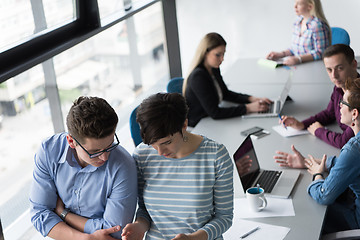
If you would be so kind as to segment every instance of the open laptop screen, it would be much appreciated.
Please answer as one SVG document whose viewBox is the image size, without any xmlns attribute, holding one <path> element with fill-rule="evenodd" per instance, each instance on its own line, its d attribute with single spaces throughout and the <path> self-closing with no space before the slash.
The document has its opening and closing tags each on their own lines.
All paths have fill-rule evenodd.
<svg viewBox="0 0 360 240">
<path fill-rule="evenodd" d="M 0 220 L 0 240 L 4 240 L 3 232 L 1 222 L 1 218 Z"/>
<path fill-rule="evenodd" d="M 247 156 L 249 156 L 252 161 L 252 163 L 249 172 L 245 173 L 240 173 L 237 167 L 238 172 L 244 191 L 250 187 L 260 172 L 260 168 L 255 152 L 250 135 L 246 137 L 246 138 L 242 143 L 233 156 L 235 163 L 241 164 L 241 161 Z"/>
</svg>

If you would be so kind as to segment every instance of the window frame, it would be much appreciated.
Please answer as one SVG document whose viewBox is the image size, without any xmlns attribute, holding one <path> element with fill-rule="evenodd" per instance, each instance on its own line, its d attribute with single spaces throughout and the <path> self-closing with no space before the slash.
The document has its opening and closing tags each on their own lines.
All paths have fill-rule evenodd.
<svg viewBox="0 0 360 240">
<path fill-rule="evenodd" d="M 129 11 L 119 11 L 100 20 L 99 10 L 97 0 L 75 0 L 76 20 L 58 28 L 49 29 L 42 31 L 38 34 L 34 34 L 31 39 L 23 42 L 0 53 L 0 83 L 4 82 L 8 79 L 17 75 L 29 69 L 84 41 L 99 33 L 145 9 L 157 2 L 162 1 L 165 26 L 166 38 L 168 49 L 168 54 L 170 73 L 171 77 L 182 76 L 181 68 L 180 53 L 177 24 L 176 19 L 176 9 L 175 4 L 176 0 L 146 0 L 135 2 Z M 171 39 L 171 44 L 168 43 Z"/>
</svg>

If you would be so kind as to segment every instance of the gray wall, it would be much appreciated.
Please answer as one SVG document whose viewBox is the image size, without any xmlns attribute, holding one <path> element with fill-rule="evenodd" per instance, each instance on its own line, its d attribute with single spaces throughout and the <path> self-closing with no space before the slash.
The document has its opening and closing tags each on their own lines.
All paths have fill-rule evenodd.
<svg viewBox="0 0 360 240">
<path fill-rule="evenodd" d="M 224 63 L 221 65 L 224 72 L 232 62 L 238 58 L 253 57 L 264 57 L 270 50 L 282 50 L 290 46 L 291 38 L 292 25 L 295 18 L 294 7 L 294 0 L 177 0 L 176 2 L 180 42 L 181 55 L 183 75 L 187 76 L 189 65 L 200 39 L 207 33 L 213 31 L 220 33 L 224 37 L 228 44 Z M 351 46 L 354 50 L 356 55 L 360 55 L 360 30 L 356 27 L 360 21 L 360 0 L 323 0 L 322 2 L 325 15 L 331 26 L 339 26 L 344 28 L 349 32 L 351 40 Z"/>
</svg>

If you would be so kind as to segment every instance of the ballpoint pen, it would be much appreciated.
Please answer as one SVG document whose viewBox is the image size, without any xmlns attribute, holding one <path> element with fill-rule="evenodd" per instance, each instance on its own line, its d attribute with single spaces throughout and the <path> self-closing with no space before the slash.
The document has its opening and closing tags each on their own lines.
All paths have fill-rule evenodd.
<svg viewBox="0 0 360 240">
<path fill-rule="evenodd" d="M 281 116 L 282 115 L 278 114 L 279 119 L 282 120 Z M 287 128 L 284 122 L 283 124 L 284 127 L 287 131 Z"/>
<path fill-rule="evenodd" d="M 260 227 L 257 227 L 253 229 L 246 233 L 241 236 L 240 235 L 240 239 L 243 239 L 247 237 L 253 233 L 260 229 Z"/>
</svg>

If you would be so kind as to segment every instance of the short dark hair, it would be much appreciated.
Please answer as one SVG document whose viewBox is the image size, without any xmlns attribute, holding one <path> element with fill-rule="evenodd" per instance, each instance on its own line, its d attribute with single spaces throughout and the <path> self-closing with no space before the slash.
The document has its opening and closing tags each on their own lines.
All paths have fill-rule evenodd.
<svg viewBox="0 0 360 240">
<path fill-rule="evenodd" d="M 141 136 L 145 144 L 152 144 L 162 138 L 175 134 L 176 132 L 180 132 L 182 135 L 182 129 L 186 119 L 187 119 L 188 109 L 185 99 L 181 94 L 177 93 L 157 93 L 145 99 L 140 105 L 137 110 L 137 122 L 139 123 Z"/>
<path fill-rule="evenodd" d="M 355 55 L 353 50 L 350 46 L 343 44 L 334 44 L 336 45 L 332 45 L 326 48 L 323 54 L 323 58 L 326 58 L 331 57 L 338 54 L 344 54 L 345 57 L 349 64 L 351 64 L 355 58 Z"/>
<path fill-rule="evenodd" d="M 85 138 L 93 138 L 98 139 L 106 137 L 115 132 L 116 127 L 118 122 L 118 118 L 115 111 L 106 100 L 98 97 L 88 97 L 82 96 L 75 100 L 67 116 L 66 122 L 68 129 L 69 134 L 79 141 L 83 142 Z"/>
<path fill-rule="evenodd" d="M 348 78 L 345 83 L 345 90 L 347 90 L 351 93 L 350 94 L 347 100 L 352 109 L 358 109 L 359 113 L 360 111 L 360 78 L 353 79 L 349 78 Z"/>
</svg>

